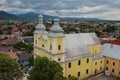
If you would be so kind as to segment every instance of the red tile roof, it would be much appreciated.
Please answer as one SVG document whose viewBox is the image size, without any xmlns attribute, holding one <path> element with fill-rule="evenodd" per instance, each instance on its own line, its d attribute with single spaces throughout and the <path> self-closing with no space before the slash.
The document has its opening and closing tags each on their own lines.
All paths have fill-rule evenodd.
<svg viewBox="0 0 120 80">
<path fill-rule="evenodd" d="M 120 39 L 118 40 L 106 40 L 100 39 L 100 41 L 102 44 L 106 43 L 117 44 L 115 45 L 120 45 Z"/>
<path fill-rule="evenodd" d="M 9 39 L 2 40 L 0 43 L 0 44 L 5 45 L 8 43 L 20 42 L 19 41 L 17 38 L 7 38 Z"/>
<path fill-rule="evenodd" d="M 0 53 L 3 53 L 9 55 L 11 58 L 16 59 L 17 59 L 17 55 L 15 50 L 10 47 L 3 47 L 1 48 L 0 49 Z"/>
</svg>

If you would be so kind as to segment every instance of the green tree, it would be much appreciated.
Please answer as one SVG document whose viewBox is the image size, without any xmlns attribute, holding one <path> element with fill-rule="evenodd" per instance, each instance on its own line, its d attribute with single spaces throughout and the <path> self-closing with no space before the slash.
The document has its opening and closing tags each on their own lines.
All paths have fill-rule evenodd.
<svg viewBox="0 0 120 80">
<path fill-rule="evenodd" d="M 63 68 L 59 65 L 60 64 L 55 61 L 50 61 L 48 58 L 44 57 L 37 56 L 34 61 L 34 64 L 32 70 L 30 72 L 30 76 L 27 78 L 30 80 L 53 80 L 54 77 L 56 73 L 62 73 Z"/>
<path fill-rule="evenodd" d="M 26 44 L 22 42 L 20 42 L 18 43 L 13 47 L 19 50 L 21 50 L 23 47 L 25 49 L 26 48 Z"/>
<path fill-rule="evenodd" d="M 26 45 L 26 51 L 27 53 L 31 53 L 31 52 L 33 49 L 33 44 L 29 43 Z"/>
<path fill-rule="evenodd" d="M 0 29 L 0 35 L 2 35 L 2 31 Z"/>
<path fill-rule="evenodd" d="M 77 77 L 73 76 L 72 76 L 67 79 L 69 80 L 79 80 Z"/>
<path fill-rule="evenodd" d="M 32 67 L 33 65 L 34 59 L 34 55 L 32 53 L 29 58 L 30 64 Z"/>
<path fill-rule="evenodd" d="M 56 73 L 53 79 L 54 80 L 67 80 L 67 78 L 62 75 L 64 74 L 60 73 Z"/>
<path fill-rule="evenodd" d="M 17 62 L 11 58 L 6 54 L 0 53 L 0 80 L 10 80 L 17 79 L 22 77 L 22 73 L 18 66 Z"/>
<path fill-rule="evenodd" d="M 19 50 L 22 50 L 26 52 L 27 53 L 31 53 L 31 52 L 33 49 L 33 44 L 30 43 L 26 44 L 22 42 L 20 42 L 18 43 L 13 47 Z"/>
<path fill-rule="evenodd" d="M 33 36 L 33 32 L 27 32 L 22 35 L 24 36 Z"/>
</svg>

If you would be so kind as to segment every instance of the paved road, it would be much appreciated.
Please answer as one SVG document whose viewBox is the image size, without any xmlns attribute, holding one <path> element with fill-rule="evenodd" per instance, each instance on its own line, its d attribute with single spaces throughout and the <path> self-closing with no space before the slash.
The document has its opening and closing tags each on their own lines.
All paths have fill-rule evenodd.
<svg viewBox="0 0 120 80">
<path fill-rule="evenodd" d="M 27 80 L 27 76 L 25 76 L 21 79 L 23 80 Z"/>
<path fill-rule="evenodd" d="M 94 77 L 93 77 L 88 80 L 117 80 L 117 78 L 112 76 L 100 75 L 102 76 Z"/>
</svg>

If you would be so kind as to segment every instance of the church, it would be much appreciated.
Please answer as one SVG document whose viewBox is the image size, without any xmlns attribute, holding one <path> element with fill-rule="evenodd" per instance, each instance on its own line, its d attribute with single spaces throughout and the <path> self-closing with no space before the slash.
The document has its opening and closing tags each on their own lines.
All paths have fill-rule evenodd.
<svg viewBox="0 0 120 80">
<path fill-rule="evenodd" d="M 73 75 L 74 76 L 78 77 L 79 79 L 83 79 L 102 72 L 104 71 L 104 58 L 101 53 L 101 45 L 98 38 L 95 33 L 82 33 L 68 34 L 64 34 L 64 30 L 62 28 L 59 24 L 60 21 L 58 17 L 55 17 L 54 19 L 54 23 L 52 27 L 51 27 L 49 32 L 45 30 L 47 29 L 46 28 L 43 23 L 43 16 L 41 15 L 39 15 L 38 20 L 39 22 L 37 26 L 36 25 L 36 29 L 34 32 L 34 56 L 48 57 L 50 60 L 54 60 L 58 62 L 63 68 L 63 70 L 64 76 L 69 77 Z"/>
</svg>

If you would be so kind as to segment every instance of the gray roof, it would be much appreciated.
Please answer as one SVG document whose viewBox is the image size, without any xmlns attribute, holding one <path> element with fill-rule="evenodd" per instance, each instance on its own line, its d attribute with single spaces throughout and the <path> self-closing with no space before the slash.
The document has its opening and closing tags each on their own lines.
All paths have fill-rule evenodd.
<svg viewBox="0 0 120 80">
<path fill-rule="evenodd" d="M 23 42 L 29 42 L 27 43 L 32 42 L 34 41 L 34 40 L 33 36 L 26 36 L 28 37 L 23 37 L 21 38 L 25 41 Z"/>
<path fill-rule="evenodd" d="M 25 61 L 29 60 L 30 56 L 30 54 L 17 54 L 18 58 L 18 61 Z"/>
<path fill-rule="evenodd" d="M 88 48 L 89 45 L 100 44 L 100 43 L 96 35 L 94 34 L 96 33 L 82 33 L 78 34 L 66 34 L 65 37 L 65 46 L 66 58 L 69 59 L 67 58 L 71 58 L 75 57 L 73 58 L 80 56 L 80 57 L 83 56 L 87 55 L 91 55 Z"/>
<path fill-rule="evenodd" d="M 105 43 L 107 44 L 102 45 L 101 51 L 103 55 L 109 57 L 120 60 L 120 46 L 118 45 L 111 44 Z"/>
</svg>

